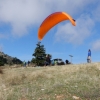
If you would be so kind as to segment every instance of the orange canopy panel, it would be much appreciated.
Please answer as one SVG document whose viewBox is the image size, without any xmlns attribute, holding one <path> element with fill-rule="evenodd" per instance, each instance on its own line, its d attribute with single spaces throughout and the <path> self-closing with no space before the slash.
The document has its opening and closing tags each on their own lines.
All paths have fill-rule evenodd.
<svg viewBox="0 0 100 100">
<path fill-rule="evenodd" d="M 50 15 L 43 21 L 38 30 L 38 39 L 40 40 L 44 39 L 43 38 L 49 30 L 57 24 L 65 20 L 71 20 L 69 21 L 73 24 L 72 25 L 76 26 L 75 20 L 68 14 L 64 12 L 56 12 Z"/>
</svg>

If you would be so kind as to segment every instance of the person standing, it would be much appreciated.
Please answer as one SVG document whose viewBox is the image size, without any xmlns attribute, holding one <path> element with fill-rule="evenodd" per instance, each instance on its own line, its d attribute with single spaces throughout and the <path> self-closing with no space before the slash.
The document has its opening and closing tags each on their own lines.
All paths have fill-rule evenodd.
<svg viewBox="0 0 100 100">
<path fill-rule="evenodd" d="M 23 64 L 23 66 L 26 67 L 26 63 L 24 59 Z"/>
<path fill-rule="evenodd" d="M 89 48 L 88 52 L 87 63 L 91 63 L 91 50 Z"/>
<path fill-rule="evenodd" d="M 88 52 L 88 56 L 92 57 L 91 56 L 91 50 L 89 48 Z"/>
</svg>

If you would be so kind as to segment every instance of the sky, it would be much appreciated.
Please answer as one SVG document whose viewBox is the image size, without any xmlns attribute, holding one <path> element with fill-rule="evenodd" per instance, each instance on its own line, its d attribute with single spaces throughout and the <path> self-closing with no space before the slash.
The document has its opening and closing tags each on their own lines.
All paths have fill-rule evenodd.
<svg viewBox="0 0 100 100">
<path fill-rule="evenodd" d="M 69 14 L 72 18 L 76 20 L 76 26 L 74 26 L 67 20 L 59 23 L 47 32 L 47 33 L 41 42 L 41 45 L 44 45 L 45 50 L 46 48 L 46 53 L 52 55 L 52 59 L 57 58 L 61 58 L 64 62 L 67 58 L 70 62 L 72 60 L 71 59 L 69 55 L 73 55 L 72 62 L 72 63 L 77 64 L 82 63 L 86 63 L 87 61 L 88 50 L 90 49 L 92 54 L 91 56 L 92 58 L 92 62 L 100 62 L 100 0 L 0 0 L 0 51 L 4 52 L 6 54 L 10 55 L 10 56 L 19 58 L 19 59 L 27 61 L 32 59 L 33 58 L 32 54 L 33 54 L 37 44 L 39 40 L 38 37 L 38 31 L 39 27 L 45 18 L 51 14 L 55 12 L 65 12 Z"/>
</svg>

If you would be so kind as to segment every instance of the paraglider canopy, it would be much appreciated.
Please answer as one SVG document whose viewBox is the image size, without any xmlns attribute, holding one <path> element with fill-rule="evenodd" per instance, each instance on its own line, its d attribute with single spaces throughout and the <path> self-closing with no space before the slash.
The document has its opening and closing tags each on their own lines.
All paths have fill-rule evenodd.
<svg viewBox="0 0 100 100">
<path fill-rule="evenodd" d="M 42 40 L 46 33 L 53 27 L 57 24 L 65 20 L 70 20 L 70 21 L 74 27 L 75 26 L 76 26 L 75 20 L 68 14 L 64 12 L 57 12 L 53 13 L 50 15 L 43 21 L 38 30 L 38 36 L 39 40 Z"/>
</svg>

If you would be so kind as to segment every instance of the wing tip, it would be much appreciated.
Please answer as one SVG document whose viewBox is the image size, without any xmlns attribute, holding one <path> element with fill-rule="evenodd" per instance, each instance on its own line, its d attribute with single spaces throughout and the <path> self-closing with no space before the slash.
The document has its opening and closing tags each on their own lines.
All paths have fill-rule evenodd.
<svg viewBox="0 0 100 100">
<path fill-rule="evenodd" d="M 77 22 L 75 21 L 77 20 L 73 19 L 74 22 Z"/>
<path fill-rule="evenodd" d="M 75 26 L 76 26 L 76 20 L 75 19 L 71 19 L 75 22 L 71 23 Z"/>
</svg>

